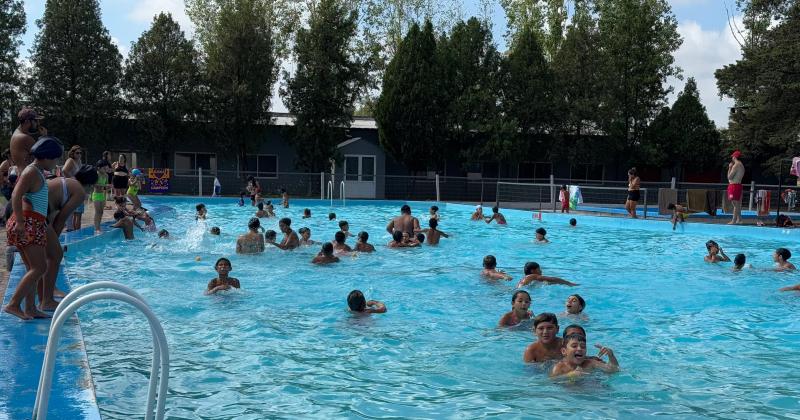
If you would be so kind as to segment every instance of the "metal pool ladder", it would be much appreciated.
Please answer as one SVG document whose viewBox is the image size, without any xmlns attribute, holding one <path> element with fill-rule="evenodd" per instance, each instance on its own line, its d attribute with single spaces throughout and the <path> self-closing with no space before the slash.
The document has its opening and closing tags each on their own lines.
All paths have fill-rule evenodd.
<svg viewBox="0 0 800 420">
<path fill-rule="evenodd" d="M 169 369 L 169 351 L 166 337 L 160 322 L 141 296 L 135 291 L 123 285 L 108 281 L 100 281 L 81 286 L 67 295 L 61 302 L 54 313 L 48 339 L 34 407 L 33 420 L 46 420 L 48 405 L 52 382 L 56 351 L 57 351 L 63 325 L 70 316 L 80 307 L 87 303 L 99 300 L 116 300 L 127 303 L 142 312 L 147 319 L 150 327 L 154 348 L 145 416 L 145 420 L 163 420 L 168 387 Z M 97 289 L 114 289 L 115 291 L 99 291 L 91 292 Z"/>
</svg>

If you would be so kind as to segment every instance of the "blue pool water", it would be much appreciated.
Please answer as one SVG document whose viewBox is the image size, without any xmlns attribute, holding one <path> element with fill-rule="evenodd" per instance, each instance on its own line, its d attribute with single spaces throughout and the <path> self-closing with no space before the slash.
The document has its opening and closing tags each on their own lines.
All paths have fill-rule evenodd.
<svg viewBox="0 0 800 420">
<path fill-rule="evenodd" d="M 659 414 L 687 418 L 714 417 L 793 416 L 800 407 L 800 376 L 795 365 L 800 353 L 800 295 L 776 292 L 779 287 L 800 282 L 796 274 L 770 272 L 772 250 L 781 245 L 800 252 L 795 236 L 752 237 L 742 228 L 714 237 L 730 255 L 743 251 L 756 269 L 732 274 L 729 265 L 703 263 L 707 235 L 671 231 L 668 223 L 630 221 L 624 229 L 599 218 L 578 215 L 578 228 L 568 228 L 564 217 L 533 221 L 530 212 L 506 211 L 509 227 L 470 222 L 468 206 L 442 205 L 440 229 L 453 235 L 434 248 L 387 250 L 386 222 L 398 212 L 400 203 L 351 204 L 333 209 L 354 231 L 368 230 L 377 253 L 344 258 L 340 264 L 319 268 L 308 263 L 319 247 L 288 252 L 271 249 L 259 256 L 234 255 L 235 240 L 254 211 L 251 207 L 240 208 L 231 200 L 207 201 L 210 216 L 207 225 L 195 223 L 193 198 L 160 201 L 176 209 L 157 220 L 175 239 L 163 242 L 147 235 L 130 242 L 113 241 L 71 253 L 65 268 L 75 287 L 90 281 L 114 280 L 135 288 L 146 298 L 164 325 L 172 355 L 167 417 L 173 418 L 355 417 L 453 417 L 500 416 L 631 418 Z M 549 365 L 525 365 L 521 353 L 535 339 L 529 328 L 496 329 L 497 320 L 510 309 L 511 296 L 526 261 L 539 261 L 545 273 L 581 283 L 579 287 L 550 286 L 530 288 L 533 312 L 564 312 L 564 301 L 573 292 L 587 299 L 586 320 L 558 316 L 563 326 L 577 322 L 587 328 L 590 350 L 597 342 L 614 349 L 623 370 L 615 375 L 596 374 L 569 383 L 548 379 Z M 105 419 L 126 419 L 142 415 L 151 353 L 150 339 L 141 318 L 115 304 L 95 304 L 79 311 L 101 413 Z M 339 225 L 328 221 L 329 204 L 318 201 L 296 202 L 290 210 L 276 209 L 278 215 L 293 218 L 292 228 L 311 227 L 313 240 L 330 240 Z M 222 255 L 230 258 L 243 290 L 211 297 L 202 295 L 208 281 L 215 276 L 212 263 Z M 388 305 L 388 314 L 359 317 L 347 313 L 345 297 L 355 287 Z M 479 276 L 483 255 L 497 255 L 499 267 L 515 276 L 515 282 L 488 282 Z M 552 244 L 533 244 L 534 228 L 545 226 Z M 203 233 L 212 225 L 223 228 L 219 239 Z M 261 219 L 265 228 L 277 230 L 277 219 Z M 422 204 L 411 204 L 415 216 L 428 212 Z M 301 220 L 302 208 L 308 206 L 314 218 Z"/>
</svg>

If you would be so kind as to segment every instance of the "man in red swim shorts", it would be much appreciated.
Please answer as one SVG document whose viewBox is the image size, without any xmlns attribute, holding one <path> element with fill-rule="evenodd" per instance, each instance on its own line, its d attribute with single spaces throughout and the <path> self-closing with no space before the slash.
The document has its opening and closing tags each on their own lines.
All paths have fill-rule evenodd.
<svg viewBox="0 0 800 420">
<path fill-rule="evenodd" d="M 745 171 L 743 164 L 740 159 L 741 152 L 737 150 L 732 153 L 730 162 L 728 168 L 727 175 L 729 183 L 727 191 L 728 197 L 733 206 L 733 214 L 732 219 L 729 224 L 741 224 L 741 202 L 743 189 L 742 186 L 742 181 Z"/>
</svg>

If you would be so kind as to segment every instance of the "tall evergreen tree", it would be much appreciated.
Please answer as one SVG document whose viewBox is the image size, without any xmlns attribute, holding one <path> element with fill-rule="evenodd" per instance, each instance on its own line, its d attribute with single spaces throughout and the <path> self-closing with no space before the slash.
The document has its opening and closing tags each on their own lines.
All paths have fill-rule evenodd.
<svg viewBox="0 0 800 420">
<path fill-rule="evenodd" d="M 411 170 L 421 171 L 442 166 L 445 150 L 443 146 L 445 134 L 444 118 L 446 105 L 442 103 L 441 70 L 437 60 L 436 43 L 431 22 L 427 20 L 422 30 L 415 23 L 400 44 L 384 75 L 382 91 L 375 108 L 375 118 L 378 125 L 380 142 L 390 155 Z"/>
<path fill-rule="evenodd" d="M 47 0 L 43 18 L 36 22 L 40 30 L 35 39 L 31 59 L 33 66 L 29 87 L 30 100 L 48 116 L 47 125 L 50 133 L 60 137 L 68 144 L 79 143 L 84 146 L 105 146 L 108 141 L 108 119 L 118 114 L 118 84 L 121 74 L 121 56 L 102 23 L 98 0 Z"/>
<path fill-rule="evenodd" d="M 20 84 L 20 65 L 18 61 L 19 54 L 18 49 L 21 44 L 21 36 L 25 31 L 25 23 L 26 19 L 22 0 L 0 0 L 0 128 L 4 129 L 3 132 L 8 132 L 10 127 L 15 126 L 15 110 L 18 97 L 18 88 Z"/>
<path fill-rule="evenodd" d="M 318 173 L 327 167 L 329 158 L 337 157 L 337 144 L 345 139 L 346 131 L 352 120 L 355 102 L 360 86 L 364 83 L 365 73 L 362 64 L 354 59 L 351 48 L 357 29 L 357 12 L 346 7 L 338 0 L 321 0 L 311 12 L 308 27 L 299 29 L 294 47 L 296 69 L 293 75 L 286 74 L 287 85 L 282 93 L 287 107 L 294 117 L 294 125 L 290 130 L 290 137 L 297 151 L 299 167 Z"/>
<path fill-rule="evenodd" d="M 533 31 L 537 36 L 546 56 L 551 59 L 556 55 L 564 36 L 564 29 L 567 22 L 567 0 L 499 0 L 506 14 L 508 29 L 506 36 L 509 46 L 513 48 L 522 33 L 526 30 Z"/>
<path fill-rule="evenodd" d="M 186 39 L 183 32 L 170 14 L 161 13 L 153 19 L 151 26 L 132 46 L 125 63 L 125 71 L 122 86 L 126 93 L 127 108 L 134 114 L 146 133 L 147 145 L 155 151 L 175 142 L 185 119 L 190 118 L 199 113 L 197 93 L 200 74 L 198 64 L 198 55 L 192 42 Z"/>
<path fill-rule="evenodd" d="M 673 54 L 682 42 L 677 30 L 677 22 L 666 0 L 595 0 L 599 13 L 599 33 L 604 57 L 603 76 L 603 104 L 598 113 L 602 130 L 614 140 L 619 150 L 633 153 L 649 123 L 666 103 L 666 95 L 672 90 L 666 83 L 667 77 L 679 75 L 680 69 L 675 66 Z"/>
<path fill-rule="evenodd" d="M 218 138 L 223 141 L 221 145 L 234 149 L 243 165 L 247 163 L 246 156 L 257 142 L 259 130 L 256 125 L 262 125 L 270 119 L 269 111 L 272 94 L 272 88 L 277 76 L 272 14 L 272 3 L 264 0 L 218 0 L 207 7 L 216 11 L 209 19 L 196 22 L 211 25 L 204 29 L 201 39 L 204 48 L 206 76 L 208 81 L 211 117 L 218 129 Z"/>
</svg>

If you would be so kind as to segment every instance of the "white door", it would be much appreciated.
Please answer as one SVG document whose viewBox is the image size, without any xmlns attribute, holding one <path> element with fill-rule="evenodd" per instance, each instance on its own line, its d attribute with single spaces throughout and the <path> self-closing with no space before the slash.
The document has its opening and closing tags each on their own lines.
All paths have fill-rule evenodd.
<svg viewBox="0 0 800 420">
<path fill-rule="evenodd" d="M 346 198 L 375 198 L 376 194 L 376 181 L 375 177 L 376 167 L 376 160 L 374 155 L 345 155 L 344 163 Z"/>
</svg>

